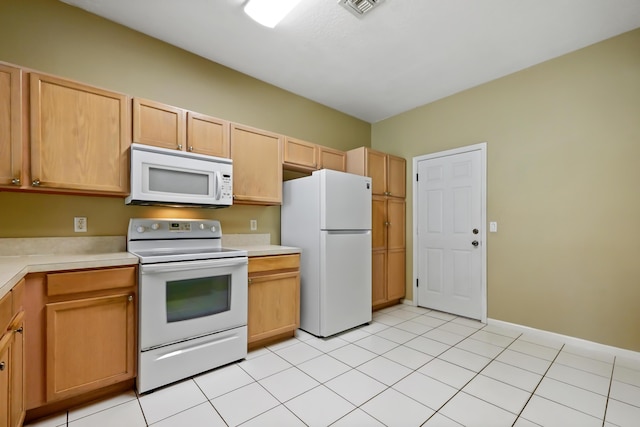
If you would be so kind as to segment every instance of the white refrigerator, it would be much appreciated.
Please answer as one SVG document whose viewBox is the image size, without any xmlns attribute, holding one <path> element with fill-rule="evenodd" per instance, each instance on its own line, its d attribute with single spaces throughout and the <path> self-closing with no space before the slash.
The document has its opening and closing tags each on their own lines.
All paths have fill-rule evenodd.
<svg viewBox="0 0 640 427">
<path fill-rule="evenodd" d="M 371 321 L 371 178 L 324 169 L 313 172 L 311 176 L 286 181 L 283 185 L 283 202 L 281 210 L 281 244 L 302 248 L 301 265 L 300 328 L 318 337 L 327 337 Z"/>
</svg>

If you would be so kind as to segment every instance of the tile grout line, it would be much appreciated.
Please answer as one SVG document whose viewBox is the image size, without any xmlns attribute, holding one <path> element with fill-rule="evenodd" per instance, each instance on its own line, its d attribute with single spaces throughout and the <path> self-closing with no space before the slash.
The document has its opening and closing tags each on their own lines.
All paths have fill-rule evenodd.
<svg viewBox="0 0 640 427">
<path fill-rule="evenodd" d="M 607 396 L 604 413 L 603 415 L 602 426 L 604 427 L 609 403 L 612 385 L 614 377 L 614 375 L 616 364 L 617 357 L 614 354 L 614 358 L 612 367 L 611 374 Z"/>
<path fill-rule="evenodd" d="M 560 354 L 565 345 L 563 344 L 558 351 L 556 355 L 547 368 L 544 373 L 541 377 L 540 380 L 533 390 L 532 390 L 530 395 L 526 402 L 521 409 L 513 423 L 512 427 L 514 426 L 517 421 L 521 416 L 524 410 L 527 406 L 531 400 L 541 383 L 547 375 L 548 372 L 551 368 Z M 558 401 L 554 403 L 559 403 Z M 530 420 L 524 419 L 528 421 Z"/>
</svg>

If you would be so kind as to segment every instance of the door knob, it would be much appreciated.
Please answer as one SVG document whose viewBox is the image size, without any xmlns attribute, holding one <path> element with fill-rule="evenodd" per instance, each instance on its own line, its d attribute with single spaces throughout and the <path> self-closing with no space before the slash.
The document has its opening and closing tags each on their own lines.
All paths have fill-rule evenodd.
<svg viewBox="0 0 640 427">
<path fill-rule="evenodd" d="M 477 235 L 479 232 L 480 231 L 476 228 L 475 227 L 472 231 L 474 235 Z"/>
<path fill-rule="evenodd" d="M 480 243 L 476 240 L 472 241 L 471 244 L 475 247 L 477 247 L 479 244 Z"/>
</svg>

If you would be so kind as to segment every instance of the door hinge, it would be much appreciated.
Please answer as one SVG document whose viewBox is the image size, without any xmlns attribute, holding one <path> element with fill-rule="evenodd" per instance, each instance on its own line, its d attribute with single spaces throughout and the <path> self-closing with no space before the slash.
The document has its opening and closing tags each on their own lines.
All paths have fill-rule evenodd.
<svg viewBox="0 0 640 427">
<path fill-rule="evenodd" d="M 419 287 L 419 279 L 416 279 L 416 287 Z"/>
</svg>

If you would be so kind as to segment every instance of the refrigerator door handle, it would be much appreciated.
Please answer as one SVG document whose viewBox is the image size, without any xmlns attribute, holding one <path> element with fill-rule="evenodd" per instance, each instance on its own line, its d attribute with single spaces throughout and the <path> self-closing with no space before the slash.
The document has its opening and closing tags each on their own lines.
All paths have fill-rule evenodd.
<svg viewBox="0 0 640 427">
<path fill-rule="evenodd" d="M 368 230 L 322 230 L 329 234 L 342 234 L 346 235 L 361 234 L 370 234 L 371 230 L 366 229 Z"/>
</svg>

